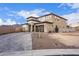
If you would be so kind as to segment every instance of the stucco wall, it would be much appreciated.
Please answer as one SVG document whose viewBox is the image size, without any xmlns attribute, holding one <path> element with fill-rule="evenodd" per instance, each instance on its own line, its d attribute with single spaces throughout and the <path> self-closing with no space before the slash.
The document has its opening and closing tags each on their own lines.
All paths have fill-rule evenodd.
<svg viewBox="0 0 79 59">
<path fill-rule="evenodd" d="M 59 30 L 59 32 L 66 32 L 67 26 L 66 20 L 63 19 L 53 15 L 48 15 L 50 16 L 46 16 L 45 20 L 49 22 L 52 22 L 54 24 L 45 24 L 45 32 L 51 31 L 55 32 L 55 27 L 57 26 Z"/>
<path fill-rule="evenodd" d="M 67 27 L 66 19 L 65 21 L 64 19 L 54 16 L 53 15 L 51 19 L 53 23 L 53 31 L 55 28 L 57 24 L 58 29 L 59 27 L 59 32 L 63 32 L 66 31 Z"/>
<path fill-rule="evenodd" d="M 44 25 L 44 32 L 52 32 L 53 31 L 52 28 L 52 24 L 46 23 Z"/>
</svg>

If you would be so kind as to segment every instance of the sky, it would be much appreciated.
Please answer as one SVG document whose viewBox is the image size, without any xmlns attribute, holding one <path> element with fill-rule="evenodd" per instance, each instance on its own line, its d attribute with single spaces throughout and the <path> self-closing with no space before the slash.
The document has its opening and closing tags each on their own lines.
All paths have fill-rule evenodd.
<svg viewBox="0 0 79 59">
<path fill-rule="evenodd" d="M 79 23 L 79 4 L 77 3 L 0 3 L 0 25 L 10 25 L 19 24 L 23 24 L 27 22 L 27 19 L 26 18 L 30 16 L 38 17 L 46 14 L 53 13 L 57 15 L 61 16 L 69 20 L 66 22 L 70 25 L 75 26 L 73 25 L 78 25 Z"/>
</svg>

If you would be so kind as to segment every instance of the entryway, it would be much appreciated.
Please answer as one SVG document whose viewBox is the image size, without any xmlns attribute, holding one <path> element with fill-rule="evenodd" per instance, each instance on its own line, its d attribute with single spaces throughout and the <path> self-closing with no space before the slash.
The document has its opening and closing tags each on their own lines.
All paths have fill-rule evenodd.
<svg viewBox="0 0 79 59">
<path fill-rule="evenodd" d="M 55 31 L 57 34 L 59 31 L 59 29 L 57 25 L 56 24 Z"/>
</svg>

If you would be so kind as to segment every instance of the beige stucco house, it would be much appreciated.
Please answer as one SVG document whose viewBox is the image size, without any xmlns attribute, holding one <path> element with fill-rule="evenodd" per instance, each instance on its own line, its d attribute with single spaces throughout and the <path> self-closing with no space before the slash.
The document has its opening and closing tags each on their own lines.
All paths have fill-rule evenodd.
<svg viewBox="0 0 79 59">
<path fill-rule="evenodd" d="M 67 22 L 66 24 L 67 19 L 64 18 L 52 13 L 49 14 L 43 16 L 37 17 L 35 17 L 31 16 L 27 18 L 27 24 L 25 25 L 23 25 L 23 28 L 26 30 L 24 31 L 35 32 L 66 32 L 68 28 Z"/>
</svg>

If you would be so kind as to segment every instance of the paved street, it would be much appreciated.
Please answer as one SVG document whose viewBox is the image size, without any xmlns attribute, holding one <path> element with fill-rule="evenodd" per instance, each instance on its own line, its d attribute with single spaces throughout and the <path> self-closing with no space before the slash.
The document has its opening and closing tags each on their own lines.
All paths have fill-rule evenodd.
<svg viewBox="0 0 79 59">
<path fill-rule="evenodd" d="M 75 55 L 79 56 L 79 49 L 44 49 L 40 50 L 33 50 L 21 51 L 8 52 L 6 52 L 0 53 L 0 56 L 57 56 L 70 55 Z"/>
<path fill-rule="evenodd" d="M 0 38 L 0 52 L 14 51 L 18 51 L 31 50 L 32 48 L 32 42 L 31 33 L 23 32 L 21 33 L 14 33 L 5 35 L 1 35 Z"/>
</svg>

